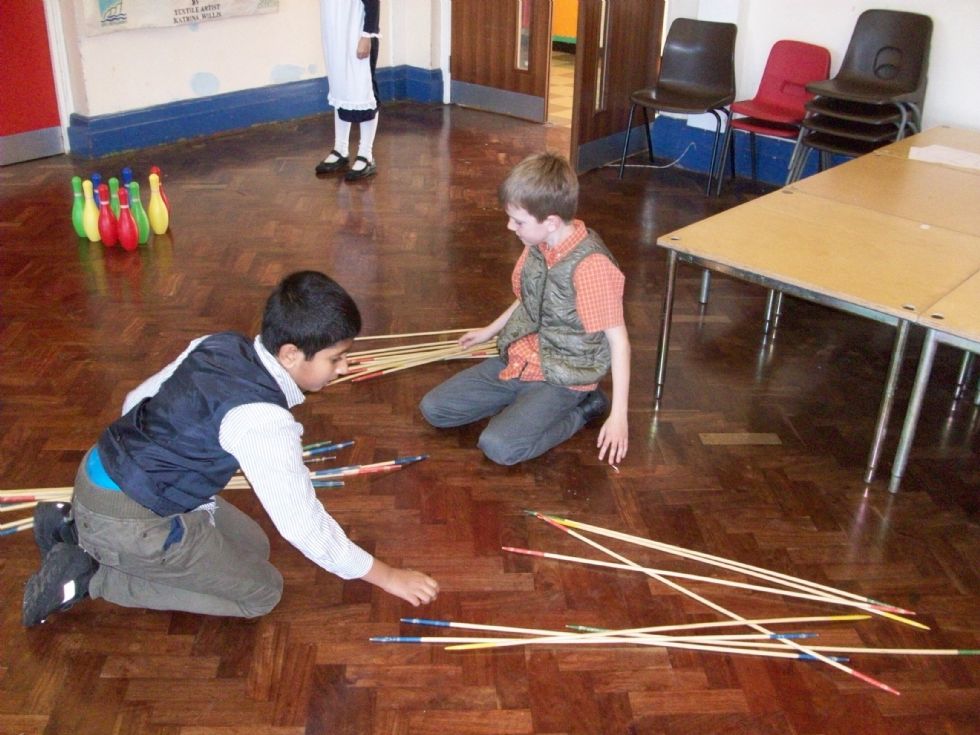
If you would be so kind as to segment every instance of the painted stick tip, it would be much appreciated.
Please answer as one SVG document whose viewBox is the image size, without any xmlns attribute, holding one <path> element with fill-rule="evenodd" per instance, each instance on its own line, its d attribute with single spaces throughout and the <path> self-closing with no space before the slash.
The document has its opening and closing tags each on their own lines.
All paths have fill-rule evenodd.
<svg viewBox="0 0 980 735">
<path fill-rule="evenodd" d="M 401 618 L 399 622 L 410 624 L 415 624 L 442 627 L 450 627 L 452 622 L 448 621 L 422 618 Z"/>
</svg>

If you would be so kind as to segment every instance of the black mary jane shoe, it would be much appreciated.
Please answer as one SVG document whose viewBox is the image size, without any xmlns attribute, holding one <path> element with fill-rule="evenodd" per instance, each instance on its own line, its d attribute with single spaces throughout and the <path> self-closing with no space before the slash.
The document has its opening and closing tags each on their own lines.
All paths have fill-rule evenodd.
<svg viewBox="0 0 980 735">
<path fill-rule="evenodd" d="M 316 174 L 328 174 L 337 172 L 347 167 L 349 162 L 349 158 L 340 154 L 336 150 L 332 150 L 326 159 L 317 164 L 315 170 Z M 328 161 L 332 156 L 336 156 L 336 160 Z"/>
<path fill-rule="evenodd" d="M 354 162 L 359 161 L 364 163 L 365 167 L 361 169 L 357 169 L 351 168 L 344 176 L 345 181 L 351 182 L 367 178 L 373 176 L 377 173 L 377 168 L 375 163 L 366 159 L 362 156 L 357 156 Z"/>
</svg>

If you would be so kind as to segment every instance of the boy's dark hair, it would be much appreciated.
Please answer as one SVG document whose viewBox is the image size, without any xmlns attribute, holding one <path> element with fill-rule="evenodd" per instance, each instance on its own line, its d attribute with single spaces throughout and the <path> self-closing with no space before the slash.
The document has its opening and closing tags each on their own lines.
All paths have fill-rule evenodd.
<svg viewBox="0 0 980 735">
<path fill-rule="evenodd" d="M 557 215 L 565 222 L 571 222 L 577 210 L 579 187 L 578 178 L 567 160 L 561 155 L 549 152 L 530 155 L 512 169 L 499 188 L 498 195 L 501 206 L 513 205 L 523 208 L 540 222 L 552 215 Z"/>
<path fill-rule="evenodd" d="M 361 319 L 359 311 L 351 296 L 334 280 L 322 273 L 314 271 L 300 271 L 285 277 L 268 298 L 262 320 L 261 339 L 265 348 L 275 355 L 284 344 L 292 344 L 298 347 L 308 360 L 319 351 L 356 336 L 361 328 Z"/>
</svg>

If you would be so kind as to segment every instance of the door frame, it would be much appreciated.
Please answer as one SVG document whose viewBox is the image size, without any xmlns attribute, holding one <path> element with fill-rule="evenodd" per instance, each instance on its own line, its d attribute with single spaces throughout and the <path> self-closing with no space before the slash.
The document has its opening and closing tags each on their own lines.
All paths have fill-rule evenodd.
<svg viewBox="0 0 980 735">
<path fill-rule="evenodd" d="M 70 152 L 68 132 L 70 114 L 74 107 L 74 101 L 70 81 L 71 77 L 63 26 L 63 18 L 59 0 L 43 0 L 43 4 L 47 26 L 49 50 L 51 58 L 56 98 L 59 115 L 60 131 L 64 152 Z"/>
</svg>

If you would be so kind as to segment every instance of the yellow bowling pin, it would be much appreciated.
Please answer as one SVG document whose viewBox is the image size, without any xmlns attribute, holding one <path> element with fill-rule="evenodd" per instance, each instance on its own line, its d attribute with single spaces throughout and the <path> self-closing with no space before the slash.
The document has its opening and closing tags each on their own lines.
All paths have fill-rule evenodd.
<svg viewBox="0 0 980 735">
<path fill-rule="evenodd" d="M 93 187 L 92 181 L 85 179 L 82 183 L 84 201 L 83 210 L 83 225 L 87 238 L 93 242 L 101 242 L 101 237 L 98 226 L 99 214 L 99 210 L 94 200 Z"/>
<path fill-rule="evenodd" d="M 149 182 L 151 191 L 147 210 L 150 226 L 154 233 L 159 235 L 165 233 L 169 227 L 169 214 L 160 192 L 160 182 L 158 174 L 149 174 Z"/>
</svg>

